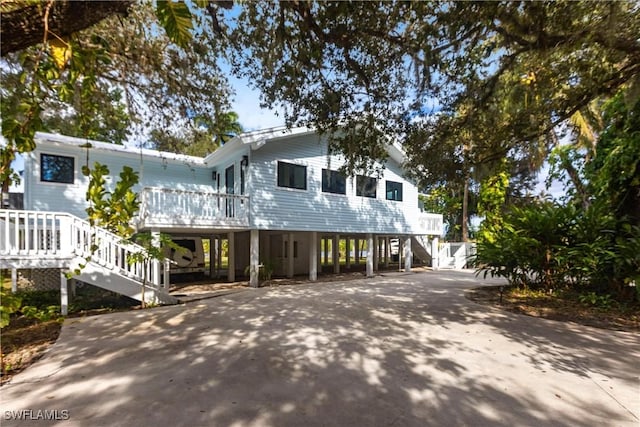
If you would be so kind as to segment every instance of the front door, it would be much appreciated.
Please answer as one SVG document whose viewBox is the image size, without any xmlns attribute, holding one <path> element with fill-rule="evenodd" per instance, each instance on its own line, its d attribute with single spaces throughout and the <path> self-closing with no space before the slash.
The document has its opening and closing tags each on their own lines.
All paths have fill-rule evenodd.
<svg viewBox="0 0 640 427">
<path fill-rule="evenodd" d="M 227 195 L 233 195 L 235 191 L 234 189 L 235 181 L 234 164 L 225 170 L 225 174 L 226 192 Z M 226 198 L 226 217 L 235 217 L 235 210 L 234 197 L 232 196 Z"/>
</svg>

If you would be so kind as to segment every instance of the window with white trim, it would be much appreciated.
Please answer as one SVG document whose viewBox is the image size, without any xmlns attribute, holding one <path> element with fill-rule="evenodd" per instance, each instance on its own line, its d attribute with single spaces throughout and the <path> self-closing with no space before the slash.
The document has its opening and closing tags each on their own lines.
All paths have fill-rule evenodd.
<svg viewBox="0 0 640 427">
<path fill-rule="evenodd" d="M 344 175 L 337 171 L 326 169 L 322 169 L 322 191 L 324 192 L 338 194 L 346 194 L 346 178 Z"/>
<path fill-rule="evenodd" d="M 372 198 L 376 198 L 377 183 L 377 179 L 375 178 L 359 175 L 356 178 L 356 195 L 359 196 Z"/>
<path fill-rule="evenodd" d="M 284 187 L 305 190 L 307 189 L 307 170 L 306 166 L 283 162 L 278 161 L 277 168 L 277 185 L 280 187 Z"/>
<path fill-rule="evenodd" d="M 40 157 L 40 180 L 46 182 L 72 184 L 74 183 L 75 167 L 75 159 L 72 157 L 48 154 L 42 153 Z"/>
<path fill-rule="evenodd" d="M 386 200 L 398 201 L 402 201 L 403 199 L 402 186 L 402 182 L 386 181 Z"/>
</svg>

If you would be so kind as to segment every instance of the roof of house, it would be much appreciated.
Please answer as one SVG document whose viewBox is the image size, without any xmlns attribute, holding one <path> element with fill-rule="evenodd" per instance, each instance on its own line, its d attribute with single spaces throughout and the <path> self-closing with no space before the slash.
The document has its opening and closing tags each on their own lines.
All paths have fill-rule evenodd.
<svg viewBox="0 0 640 427">
<path fill-rule="evenodd" d="M 263 147 L 267 142 L 295 136 L 301 136 L 315 133 L 314 129 L 307 127 L 288 128 L 283 126 L 242 133 L 236 136 L 218 149 L 204 157 L 191 156 L 143 148 L 137 148 L 87 139 L 42 132 L 36 133 L 36 142 L 61 146 L 67 145 L 125 154 L 135 153 L 140 155 L 165 159 L 169 161 L 186 162 L 196 165 L 206 166 L 215 163 L 219 158 L 240 148 L 249 145 L 253 151 Z M 394 141 L 387 144 L 387 151 L 392 159 L 402 164 L 406 157 L 404 151 L 398 142 Z"/>
<path fill-rule="evenodd" d="M 304 126 L 289 128 L 285 126 L 280 126 L 248 132 L 237 135 L 217 150 L 205 157 L 205 163 L 211 163 L 228 152 L 232 151 L 240 146 L 246 145 L 250 145 L 252 150 L 256 150 L 264 146 L 267 142 L 295 136 L 302 136 L 316 133 L 314 129 Z M 402 147 L 396 140 L 386 145 L 388 154 L 392 159 L 401 164 L 405 161 L 406 155 Z"/>
<path fill-rule="evenodd" d="M 44 143 L 56 146 L 66 146 L 70 145 L 82 148 L 89 148 L 93 150 L 108 151 L 117 153 L 128 154 L 134 153 L 140 155 L 165 159 L 171 161 L 185 162 L 205 166 L 204 159 L 200 157 L 191 156 L 142 148 L 135 148 L 117 144 L 103 142 L 84 138 L 80 138 L 41 132 L 36 132 L 36 143 Z"/>
</svg>

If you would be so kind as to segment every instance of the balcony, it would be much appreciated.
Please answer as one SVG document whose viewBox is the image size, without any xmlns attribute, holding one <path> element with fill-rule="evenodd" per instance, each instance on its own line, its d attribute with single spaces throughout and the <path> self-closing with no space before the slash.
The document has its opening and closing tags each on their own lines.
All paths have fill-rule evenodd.
<svg viewBox="0 0 640 427">
<path fill-rule="evenodd" d="M 418 220 L 421 235 L 431 235 L 438 236 L 442 235 L 443 231 L 443 215 L 430 213 L 421 212 L 419 215 Z"/>
<path fill-rule="evenodd" d="M 249 196 L 210 192 L 206 192 L 165 188 L 144 187 L 139 195 L 141 201 L 138 228 L 142 229 L 155 228 L 179 228 L 183 227 L 196 228 L 220 228 L 224 229 L 243 228 L 249 226 Z"/>
</svg>

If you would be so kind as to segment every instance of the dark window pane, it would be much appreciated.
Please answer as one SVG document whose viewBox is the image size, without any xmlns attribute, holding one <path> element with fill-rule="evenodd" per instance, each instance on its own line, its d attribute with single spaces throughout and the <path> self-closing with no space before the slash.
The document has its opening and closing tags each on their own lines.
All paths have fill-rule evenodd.
<svg viewBox="0 0 640 427">
<path fill-rule="evenodd" d="M 46 154 L 41 154 L 41 181 L 49 182 L 66 183 L 72 184 L 74 181 L 74 158 L 70 157 Z"/>
<path fill-rule="evenodd" d="M 402 183 L 390 181 L 386 181 L 386 200 L 401 201 L 403 200 L 402 189 Z"/>
<path fill-rule="evenodd" d="M 346 177 L 337 171 L 322 169 L 322 191 L 337 194 L 346 194 Z"/>
<path fill-rule="evenodd" d="M 358 175 L 356 181 L 356 192 L 357 196 L 376 198 L 377 180 L 374 178 Z"/>
<path fill-rule="evenodd" d="M 297 165 L 284 162 L 278 162 L 277 173 L 277 185 L 281 187 L 293 188 L 306 190 L 306 166 Z"/>
</svg>

